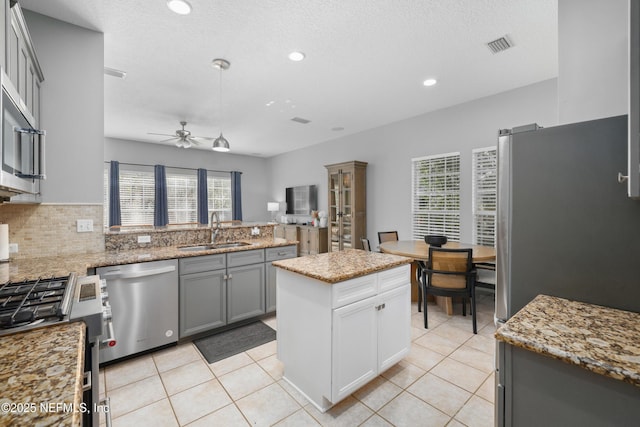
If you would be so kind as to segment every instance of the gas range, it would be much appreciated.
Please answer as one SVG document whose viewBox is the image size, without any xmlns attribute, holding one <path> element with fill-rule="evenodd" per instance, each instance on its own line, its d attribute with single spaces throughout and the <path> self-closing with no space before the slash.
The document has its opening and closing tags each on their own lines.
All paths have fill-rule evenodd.
<svg viewBox="0 0 640 427">
<path fill-rule="evenodd" d="M 99 276 L 84 276 L 80 277 L 72 273 L 65 277 L 49 277 L 17 282 L 10 282 L 0 285 L 0 336 L 62 322 L 81 320 L 87 324 L 89 338 L 103 335 L 103 326 L 110 316 L 110 311 L 105 290 L 105 284 L 101 282 Z"/>
<path fill-rule="evenodd" d="M 116 346 L 111 318 L 111 311 L 106 290 L 106 282 L 97 275 L 85 276 L 78 276 L 73 273 L 66 277 L 50 277 L 18 282 L 10 282 L 0 285 L 0 337 L 10 334 L 72 321 L 84 321 L 87 331 L 84 349 L 85 379 L 83 386 L 83 402 L 87 408 L 93 408 L 99 403 L 108 409 L 105 411 L 110 426 L 109 399 L 99 400 L 99 346 Z M 97 427 L 99 423 L 99 413 L 95 409 L 83 413 L 83 425 Z"/>
</svg>

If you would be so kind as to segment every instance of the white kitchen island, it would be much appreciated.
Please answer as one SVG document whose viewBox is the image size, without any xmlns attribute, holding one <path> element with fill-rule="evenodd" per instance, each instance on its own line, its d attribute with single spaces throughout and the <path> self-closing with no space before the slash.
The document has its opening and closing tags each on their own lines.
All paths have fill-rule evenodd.
<svg viewBox="0 0 640 427">
<path fill-rule="evenodd" d="M 410 350 L 411 335 L 410 292 L 410 258 L 358 250 L 341 251 L 273 262 L 277 268 L 277 328 L 278 358 L 284 365 L 284 378 L 322 412 L 328 409 L 373 379 L 407 355 Z"/>
</svg>

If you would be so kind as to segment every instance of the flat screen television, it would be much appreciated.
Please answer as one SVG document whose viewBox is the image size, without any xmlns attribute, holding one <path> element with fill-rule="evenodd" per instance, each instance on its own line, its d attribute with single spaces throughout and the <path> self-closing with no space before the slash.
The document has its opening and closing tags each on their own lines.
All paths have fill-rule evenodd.
<svg viewBox="0 0 640 427">
<path fill-rule="evenodd" d="M 286 188 L 286 214 L 299 215 L 310 215 L 312 210 L 317 210 L 317 187 L 314 185 L 308 185 L 304 186 L 299 186 Z"/>
</svg>

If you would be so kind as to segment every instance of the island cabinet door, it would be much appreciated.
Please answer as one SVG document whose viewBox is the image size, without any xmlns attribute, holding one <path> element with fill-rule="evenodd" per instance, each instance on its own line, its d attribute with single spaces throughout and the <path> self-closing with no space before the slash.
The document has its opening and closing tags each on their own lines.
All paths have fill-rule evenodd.
<svg viewBox="0 0 640 427">
<path fill-rule="evenodd" d="M 331 402 L 338 402 L 377 376 L 377 312 L 376 307 L 377 297 L 375 296 L 333 310 L 332 351 L 333 366 L 332 371 L 332 391 Z"/>
<path fill-rule="evenodd" d="M 378 296 L 378 303 L 375 307 L 381 307 L 378 311 L 378 372 L 382 372 L 389 368 L 407 355 L 410 351 L 411 331 L 410 283 L 395 289 L 383 293 Z"/>
</svg>

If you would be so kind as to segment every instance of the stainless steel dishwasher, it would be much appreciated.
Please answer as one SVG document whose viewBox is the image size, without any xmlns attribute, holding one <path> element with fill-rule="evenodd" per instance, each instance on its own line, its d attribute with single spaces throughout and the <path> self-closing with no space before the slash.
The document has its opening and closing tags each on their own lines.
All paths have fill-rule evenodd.
<svg viewBox="0 0 640 427">
<path fill-rule="evenodd" d="M 179 300 L 178 285 L 179 281 L 178 270 L 178 259 L 97 268 L 96 273 L 106 280 L 108 296 L 111 306 L 113 327 L 117 341 L 115 346 L 100 348 L 100 362 L 107 362 L 178 341 L 179 322 L 178 314 Z"/>
</svg>

